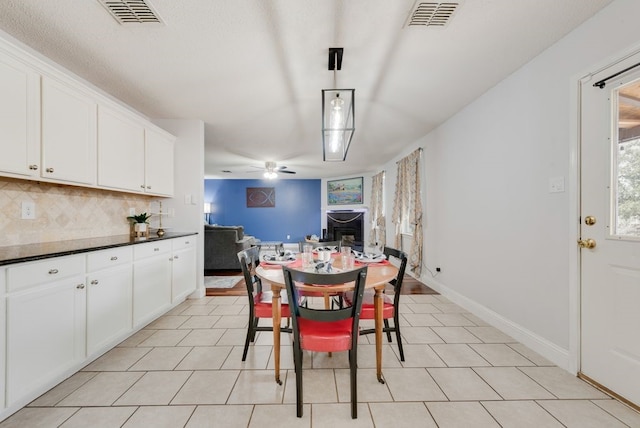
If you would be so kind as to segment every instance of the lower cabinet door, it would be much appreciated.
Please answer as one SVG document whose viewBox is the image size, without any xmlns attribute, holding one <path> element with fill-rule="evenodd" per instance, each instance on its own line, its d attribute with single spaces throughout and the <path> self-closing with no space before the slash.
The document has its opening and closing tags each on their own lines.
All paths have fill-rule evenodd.
<svg viewBox="0 0 640 428">
<path fill-rule="evenodd" d="M 165 253 L 155 257 L 151 257 L 134 262 L 133 313 L 133 320 L 134 328 L 148 322 L 170 306 L 171 302 L 171 280 L 172 276 L 171 267 L 171 253 Z"/>
<path fill-rule="evenodd" d="M 7 295 L 7 406 L 21 399 L 64 375 L 67 370 L 85 359 L 86 290 L 83 276 L 77 276 Z"/>
<path fill-rule="evenodd" d="M 186 249 L 174 252 L 173 258 L 172 285 L 172 304 L 184 299 L 196 289 L 196 262 L 195 247 L 191 247 Z"/>
<path fill-rule="evenodd" d="M 94 352 L 103 350 L 119 338 L 131 331 L 132 327 L 132 264 L 127 264 L 123 266 L 109 269 L 97 273 L 89 274 L 87 278 L 87 353 L 90 357 Z"/>
</svg>

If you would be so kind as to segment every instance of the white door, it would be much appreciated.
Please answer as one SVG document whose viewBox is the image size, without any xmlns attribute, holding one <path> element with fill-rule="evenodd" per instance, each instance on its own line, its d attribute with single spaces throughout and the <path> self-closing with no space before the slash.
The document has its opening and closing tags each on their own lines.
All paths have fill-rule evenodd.
<svg viewBox="0 0 640 428">
<path fill-rule="evenodd" d="M 595 83 L 640 61 L 640 55 L 601 72 L 581 85 L 581 195 L 580 232 L 583 245 L 596 243 L 594 248 L 581 248 L 581 374 L 591 379 L 629 401 L 640 406 L 640 90 L 640 67 L 608 80 L 603 88 L 597 87 Z"/>
</svg>

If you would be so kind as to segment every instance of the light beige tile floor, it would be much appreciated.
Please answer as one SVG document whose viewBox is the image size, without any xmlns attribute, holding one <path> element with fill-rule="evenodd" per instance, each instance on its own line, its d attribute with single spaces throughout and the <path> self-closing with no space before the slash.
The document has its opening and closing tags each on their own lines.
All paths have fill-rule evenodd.
<svg viewBox="0 0 640 428">
<path fill-rule="evenodd" d="M 385 343 L 383 350 L 384 384 L 378 383 L 375 374 L 375 349 L 373 335 L 362 336 L 358 350 L 358 420 L 350 419 L 349 371 L 346 354 L 304 354 L 304 417 L 298 420 L 295 413 L 295 382 L 290 337 L 283 333 L 281 362 L 283 385 L 276 384 L 273 375 L 273 341 L 271 332 L 260 332 L 244 363 L 241 359 L 247 323 L 247 299 L 240 297 L 211 297 L 186 301 L 1 423 L 0 427 L 127 427 L 239 427 L 377 427 L 640 427 L 640 414 L 588 385 L 441 296 L 435 295 L 402 295 L 400 312 L 406 359 L 404 363 L 399 360 L 396 344 Z"/>
</svg>

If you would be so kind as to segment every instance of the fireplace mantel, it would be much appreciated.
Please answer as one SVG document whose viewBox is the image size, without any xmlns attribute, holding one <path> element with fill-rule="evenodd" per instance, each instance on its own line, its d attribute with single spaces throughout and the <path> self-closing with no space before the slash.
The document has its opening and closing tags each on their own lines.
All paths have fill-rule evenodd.
<svg viewBox="0 0 640 428">
<path fill-rule="evenodd" d="M 332 210 L 326 212 L 327 220 L 327 235 L 324 240 L 331 241 L 341 241 L 343 245 L 352 247 L 357 250 L 362 251 L 364 246 L 364 223 L 365 211 L 345 210 Z"/>
</svg>

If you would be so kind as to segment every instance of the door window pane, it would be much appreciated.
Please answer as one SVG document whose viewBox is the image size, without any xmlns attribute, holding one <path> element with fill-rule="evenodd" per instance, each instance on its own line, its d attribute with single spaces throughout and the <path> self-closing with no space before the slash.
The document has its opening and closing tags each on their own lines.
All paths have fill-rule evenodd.
<svg viewBox="0 0 640 428">
<path fill-rule="evenodd" d="M 615 209 L 614 218 L 614 234 L 619 236 L 640 237 L 640 82 L 633 82 L 617 90 L 617 138 L 613 139 L 615 146 L 613 152 L 615 177 L 613 181 Z"/>
</svg>

